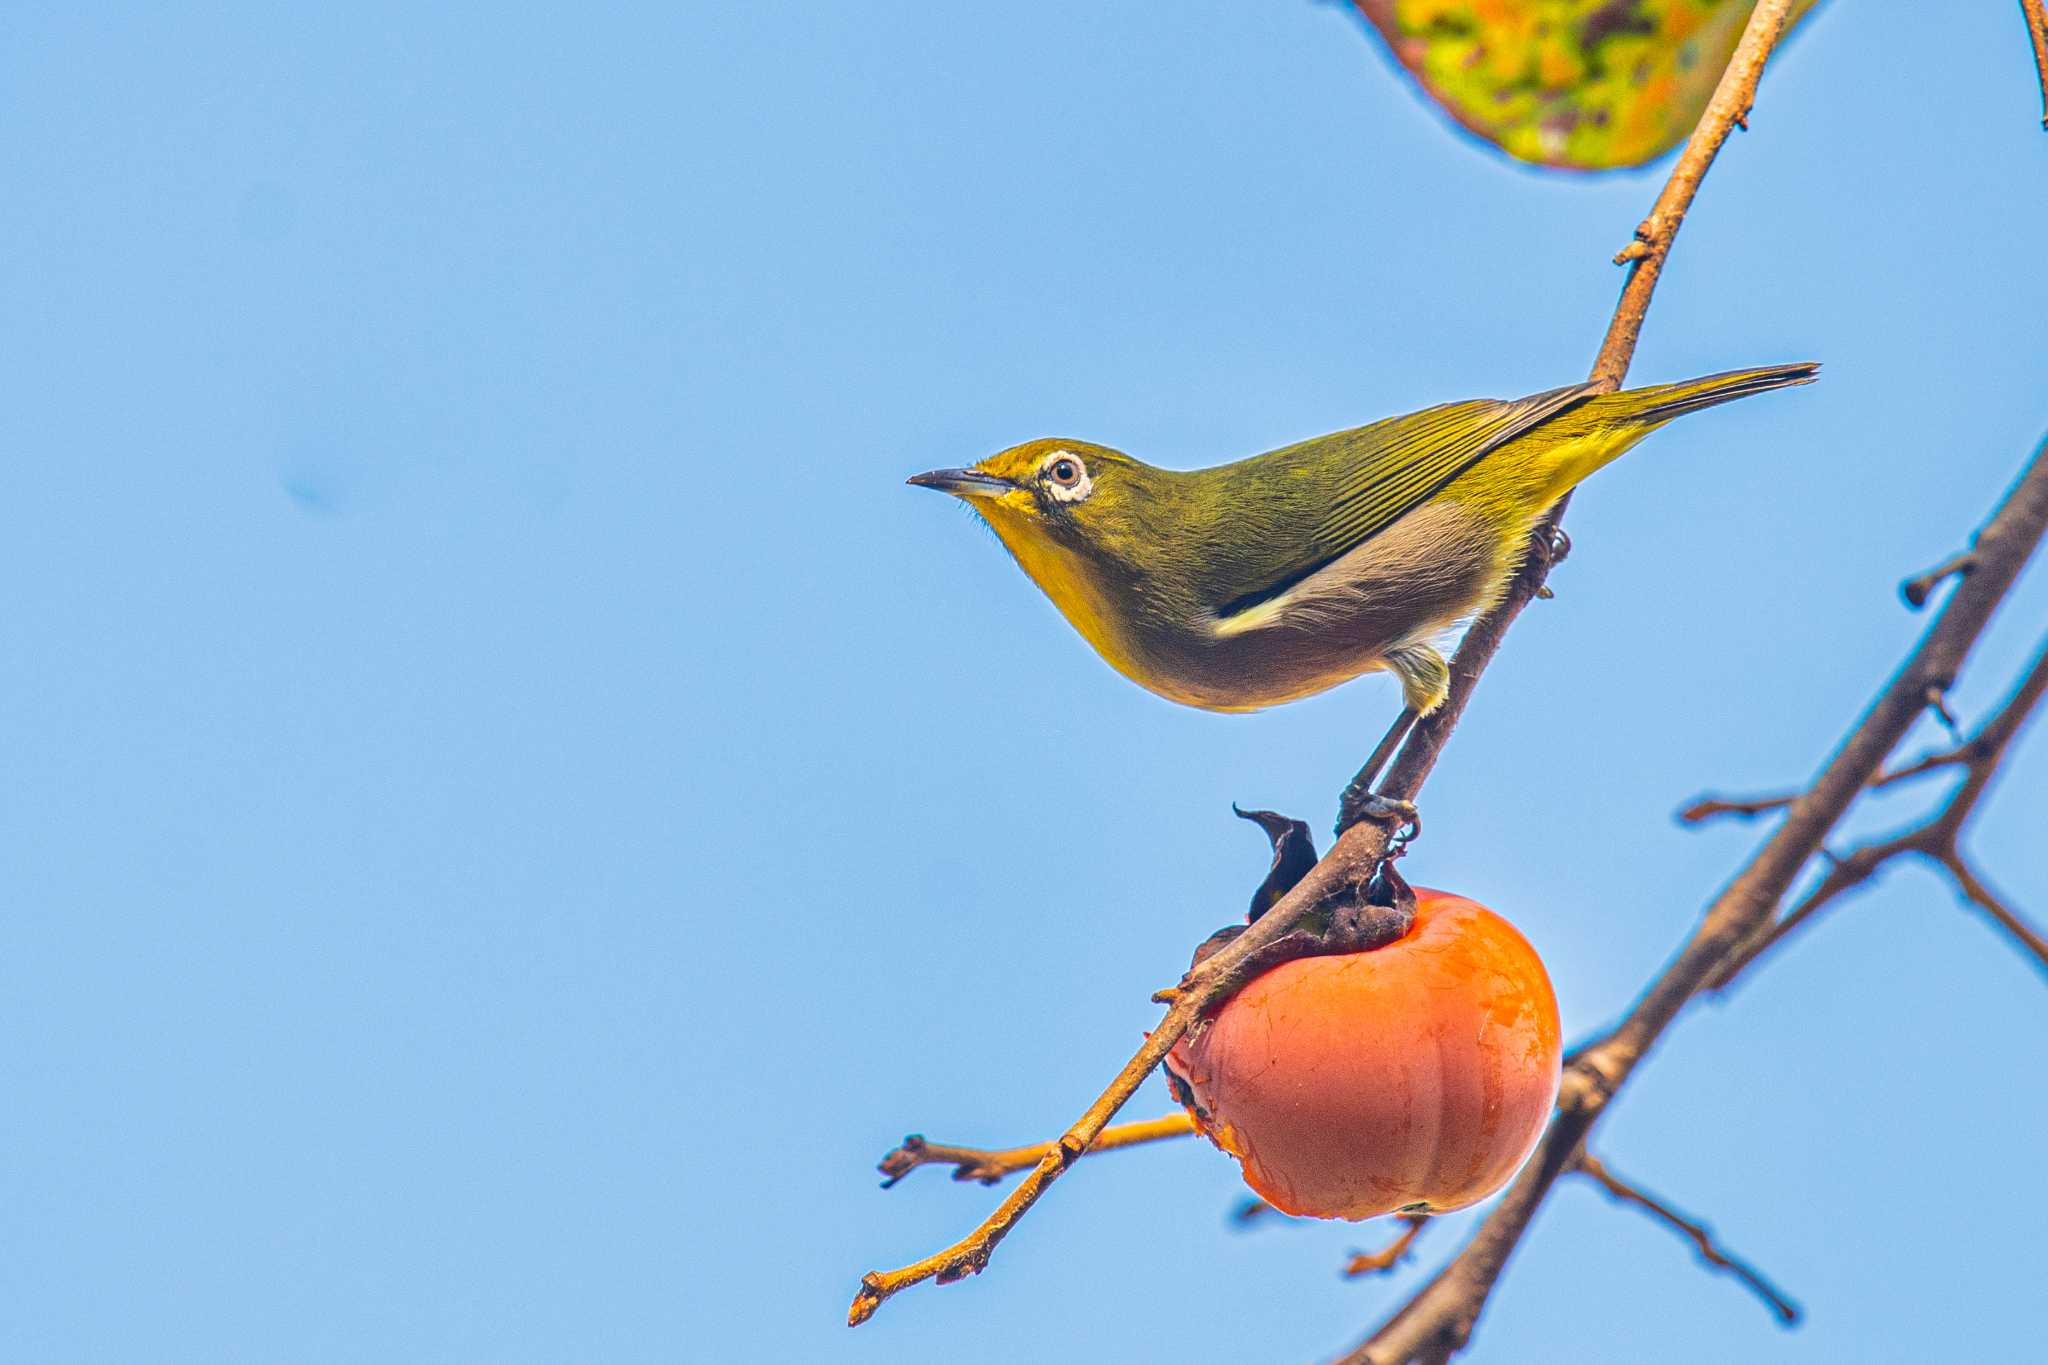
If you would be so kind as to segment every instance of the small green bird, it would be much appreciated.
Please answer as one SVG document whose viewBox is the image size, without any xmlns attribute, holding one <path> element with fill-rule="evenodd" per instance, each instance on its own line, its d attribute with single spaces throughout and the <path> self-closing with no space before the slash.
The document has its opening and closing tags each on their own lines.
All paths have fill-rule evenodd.
<svg viewBox="0 0 2048 1365">
<path fill-rule="evenodd" d="M 1795 364 L 1728 372 L 1680 383 L 1605 394 L 1584 383 L 1513 401 L 1477 400 L 1441 405 L 1209 469 L 1187 472 L 1160 469 L 1103 446 L 1063 439 L 1032 440 L 966 468 L 933 470 L 908 481 L 957 495 L 985 519 L 1034 582 L 1113 668 L 1169 700 L 1217 711 L 1248 711 L 1305 697 L 1372 670 L 1392 671 L 1413 711 L 1426 715 L 1445 700 L 1450 674 L 1437 643 L 1446 630 L 1498 602 L 1540 515 L 1568 491 L 1671 419 L 1733 399 L 1814 380 L 1818 364 Z"/>
</svg>

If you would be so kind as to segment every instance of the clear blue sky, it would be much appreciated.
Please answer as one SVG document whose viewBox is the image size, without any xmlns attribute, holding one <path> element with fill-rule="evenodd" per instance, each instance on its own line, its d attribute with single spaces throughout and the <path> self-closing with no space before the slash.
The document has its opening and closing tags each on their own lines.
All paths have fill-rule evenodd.
<svg viewBox="0 0 2048 1365">
<path fill-rule="evenodd" d="M 1254 718 L 1174 709 L 1109 673 L 960 511 L 900 480 L 1040 434 L 1092 437 L 1168 464 L 1200 465 L 1453 397 L 1523 394 L 1583 375 L 1620 282 L 1611 265 L 1662 174 L 1553 178 L 1512 166 L 1447 129 L 1336 5 L 1243 0 L 1189 5 L 654 5 L 548 18 L 499 6 L 10 6 L 0 20 L 0 582 L 0 1094 L 0 1358 L 32 1365 L 110 1362 L 1315 1361 L 1356 1338 L 1417 1281 L 1340 1282 L 1341 1253 L 1382 1233 L 1330 1224 L 1228 1231 L 1234 1167 L 1196 1144 L 1106 1158 L 1074 1173 L 970 1284 L 908 1293 L 857 1334 L 841 1324 L 859 1273 L 921 1255 L 968 1228 L 995 1195 L 926 1173 L 882 1195 L 870 1166 L 904 1132 L 1005 1143 L 1052 1134 L 1127 1055 L 1193 941 L 1239 913 L 1265 855 L 1232 799 L 1328 820 L 1334 792 L 1397 706 L 1384 678 Z M 1827 6 L 1791 45 L 1688 221 L 1636 361 L 1645 382 L 1773 360 L 1824 359 L 1823 383 L 1686 420 L 1587 487 L 1557 597 L 1519 627 L 1432 785 L 1413 875 L 1495 904 L 1546 953 L 1574 1036 L 1621 1011 L 1758 834 L 1678 831 L 1668 813 L 1702 788 L 1765 789 L 1808 774 L 1920 630 L 1893 585 L 1960 546 L 2046 427 L 2048 140 L 2015 7 Z M 1687 1017 L 1600 1133 L 1609 1160 L 1712 1222 L 1810 1307 L 1793 1335 L 1664 1232 L 1572 1185 L 1544 1212 L 1483 1325 L 1478 1361 L 2009 1359 L 2039 1345 L 2020 1304 L 2038 1296 L 2048 1003 L 2044 982 L 1925 872 L 1901 867 L 1733 998 Z M 1972 838 L 2012 898 L 2048 915 L 2039 837 L 2048 749 L 2033 736 Z M 2009 605 L 1955 700 L 1973 718 L 2004 689 L 2048 619 L 2041 571 Z M 1909 818 L 1919 794 L 1885 798 L 1870 825 Z"/>
</svg>

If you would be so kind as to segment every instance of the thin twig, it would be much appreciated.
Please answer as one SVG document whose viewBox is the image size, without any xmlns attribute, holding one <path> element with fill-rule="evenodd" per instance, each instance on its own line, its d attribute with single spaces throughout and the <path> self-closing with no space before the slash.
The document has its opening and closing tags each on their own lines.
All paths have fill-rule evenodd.
<svg viewBox="0 0 2048 1365">
<path fill-rule="evenodd" d="M 1937 586 L 1949 577 L 1965 577 L 1975 566 L 1974 552 L 1966 551 L 1927 571 L 1900 584 L 1900 595 L 1911 608 L 1918 610 L 1924 607 Z"/>
<path fill-rule="evenodd" d="M 1347 1278 L 1356 1278 L 1368 1275 L 1389 1273 L 1399 1265 L 1410 1253 L 1414 1243 L 1431 1219 L 1428 1215 L 1403 1214 L 1397 1216 L 1404 1227 L 1386 1246 L 1375 1252 L 1352 1252 L 1341 1273 Z"/>
<path fill-rule="evenodd" d="M 1681 824 L 1698 824 L 1717 817 L 1730 816 L 1745 820 L 1782 809 L 1790 805 L 1797 793 L 1781 793 L 1776 795 L 1754 798 L 1727 798 L 1715 796 L 1703 796 L 1677 812 L 1674 818 Z"/>
<path fill-rule="evenodd" d="M 2044 642 L 2021 682 L 1972 738 L 1947 754 L 1935 755 L 1899 771 L 1898 777 L 1946 763 L 1963 766 L 1968 776 L 1933 814 L 1912 829 L 1858 847 L 1833 861 L 1823 878 L 1790 909 L 1739 946 L 1719 968 L 1708 988 L 1725 991 L 1754 961 L 1800 929 L 1832 902 L 1872 881 L 1893 860 L 1912 853 L 1926 859 L 1949 874 L 1965 897 L 1985 912 L 2044 968 L 2048 970 L 2048 941 L 2015 911 L 1994 896 L 1968 865 L 1959 844 L 1964 827 L 1983 797 L 2011 745 L 2048 690 L 2048 640 Z"/>
<path fill-rule="evenodd" d="M 1687 1004 L 1770 916 L 1796 878 L 1922 713 L 1928 687 L 1946 687 L 1955 679 L 1982 631 L 2048 528 L 2048 441 L 2044 441 L 1977 539 L 1978 566 L 1958 587 L 1906 662 L 1855 726 L 1808 791 L 1791 804 L 1783 822 L 1708 908 L 1691 939 L 1613 1031 L 1582 1052 L 1566 1072 L 1557 1111 L 1532 1157 L 1465 1247 L 1365 1343 L 1343 1359 L 1346 1365 L 1383 1365 L 1419 1359 L 1440 1359 L 1464 1347 L 1509 1257 L 1559 1177 L 1571 1169 L 1588 1136 L 1648 1052 Z M 1991 781 L 1995 764 L 1973 769 L 1950 802 L 1958 824 Z M 2002 750 L 2023 716 L 2000 721 Z"/>
<path fill-rule="evenodd" d="M 1699 824 L 1720 816 L 1748 819 L 1789 807 L 1799 793 L 1787 792 L 1759 798 L 1739 799 L 1711 796 L 1703 797 L 1678 812 L 1675 818 L 1683 824 Z M 1886 771 L 1870 783 L 1869 790 L 1881 790 L 1943 768 L 1969 765 L 1977 755 L 1975 740 L 1962 745 L 1928 755 L 1902 767 Z"/>
<path fill-rule="evenodd" d="M 1921 850 L 1924 836 L 1918 829 L 1908 834 L 1860 846 L 1847 854 L 1830 859 L 1828 870 L 1821 880 L 1780 917 L 1764 925 L 1759 933 L 1738 947 L 1719 965 L 1707 988 L 1725 992 L 1756 958 L 1771 950 L 1842 896 L 1872 881 L 1894 858 Z"/>
<path fill-rule="evenodd" d="M 928 1142 L 922 1135 L 912 1134 L 882 1159 L 877 1168 L 885 1177 L 883 1188 L 891 1187 L 913 1170 L 926 1165 L 953 1165 L 952 1179 L 992 1185 L 1018 1170 L 1033 1166 L 1047 1157 L 1053 1144 L 1042 1143 L 1004 1149 L 984 1149 Z M 1193 1134 L 1196 1130 L 1191 1118 L 1185 1112 L 1110 1126 L 1104 1129 L 1089 1148 L 1090 1155 Z"/>
<path fill-rule="evenodd" d="M 1637 228 L 1633 242 L 1614 258 L 1617 264 L 1629 264 L 1632 270 L 1592 371 L 1592 380 L 1617 389 L 1626 375 L 1651 298 L 1678 231 L 1703 180 L 1734 125 L 1746 123 L 1766 61 L 1783 32 L 1791 0 L 1763 0 L 1755 8 L 1709 102 L 1648 216 Z"/>
<path fill-rule="evenodd" d="M 2029 33 L 2042 94 L 2044 130 L 2048 130 L 2048 7 L 2044 7 L 2043 0 L 2020 0 L 2020 5 Z"/>
<path fill-rule="evenodd" d="M 2048 939 L 2017 912 L 2008 907 L 1982 880 L 1959 851 L 1950 848 L 1941 856 L 1940 863 L 1953 879 L 1964 898 L 1986 913 L 2017 942 L 2031 953 L 2040 969 L 2048 973 Z"/>
<path fill-rule="evenodd" d="M 1801 1309 L 1752 1265 L 1718 1246 L 1709 1227 L 1691 1219 L 1654 1196 L 1613 1174 L 1600 1159 L 1582 1152 L 1573 1169 L 1594 1181 L 1610 1198 L 1638 1207 L 1692 1242 L 1702 1262 L 1733 1275 L 1770 1308 L 1782 1325 L 1791 1326 L 1801 1319 Z"/>
</svg>

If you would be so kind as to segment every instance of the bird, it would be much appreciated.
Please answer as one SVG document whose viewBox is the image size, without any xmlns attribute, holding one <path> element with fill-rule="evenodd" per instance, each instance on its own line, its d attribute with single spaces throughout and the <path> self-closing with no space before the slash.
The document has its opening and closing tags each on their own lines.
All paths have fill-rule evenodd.
<svg viewBox="0 0 2048 1365">
<path fill-rule="evenodd" d="M 1725 402 L 1816 379 L 1817 363 L 1750 368 L 1616 393 L 1586 382 L 1510 401 L 1483 399 L 1443 404 L 1210 468 L 1188 471 L 1159 468 L 1104 445 L 1062 438 L 1033 439 L 967 466 L 916 473 L 907 483 L 955 495 L 985 521 L 1027 575 L 1106 662 L 1139 685 L 1171 701 L 1216 712 L 1249 712 L 1305 698 L 1372 671 L 1393 673 L 1409 710 L 1426 717 L 1448 696 L 1450 672 L 1440 647 L 1449 631 L 1496 605 L 1520 564 L 1537 521 L 1567 492 L 1670 420 Z"/>
</svg>

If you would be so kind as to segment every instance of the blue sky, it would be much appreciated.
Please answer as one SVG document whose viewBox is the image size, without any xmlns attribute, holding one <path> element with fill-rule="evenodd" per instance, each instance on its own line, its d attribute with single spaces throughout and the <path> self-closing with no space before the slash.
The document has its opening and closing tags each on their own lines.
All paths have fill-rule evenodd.
<svg viewBox="0 0 2048 1365">
<path fill-rule="evenodd" d="M 0 1358 L 26 1362 L 1315 1361 L 1356 1338 L 1417 1281 L 1340 1282 L 1341 1254 L 1379 1229 L 1224 1226 L 1241 1187 L 1227 1158 L 1196 1144 L 1109 1157 L 1073 1173 L 970 1284 L 909 1292 L 856 1334 L 841 1324 L 859 1273 L 916 1257 L 966 1230 L 995 1196 L 925 1173 L 882 1195 L 870 1166 L 904 1131 L 1005 1144 L 1057 1132 L 1127 1055 L 1191 944 L 1240 912 L 1265 850 L 1231 800 L 1327 819 L 1335 792 L 1398 704 L 1383 677 L 1252 718 L 1178 710 L 1110 674 L 962 513 L 900 479 L 1041 434 L 1097 439 L 1165 464 L 1198 466 L 1454 397 L 1522 394 L 1583 376 L 1620 282 L 1611 265 L 1663 173 L 1561 179 L 1512 166 L 1447 129 L 1334 4 L 646 6 L 552 15 L 494 7 L 12 6 L 0 18 L 1 578 L 8 586 L 0 662 Z M 1686 420 L 1594 480 L 1571 509 L 1575 555 L 1510 641 L 1432 784 L 1411 874 L 1494 904 L 1546 954 L 1573 1036 L 1620 1012 L 1758 837 L 1746 826 L 1684 833 L 1668 813 L 1702 788 L 1769 789 L 1811 772 L 1920 629 L 1893 585 L 1958 548 L 2042 433 L 2048 151 L 2023 32 L 2012 6 L 1831 6 L 1798 34 L 1688 220 L 1636 360 L 1644 383 L 1766 361 L 1825 360 L 1823 383 Z M 2008 1359 L 2034 1342 L 2014 1304 L 2037 1294 L 2048 988 L 1933 877 L 1901 867 L 1722 1002 L 1685 1018 L 1599 1135 L 1610 1163 L 1706 1217 L 1809 1307 L 1791 1335 L 1658 1228 L 1567 1185 L 1542 1215 L 1483 1324 L 1478 1361 Z M 2029 739 L 1970 840 L 2016 902 L 2048 915 L 2040 737 Z M 2005 609 L 1955 698 L 1975 718 L 2012 680 L 2048 618 L 2039 570 Z M 1919 791 L 1874 802 L 1865 829 L 1911 819 Z"/>
</svg>

